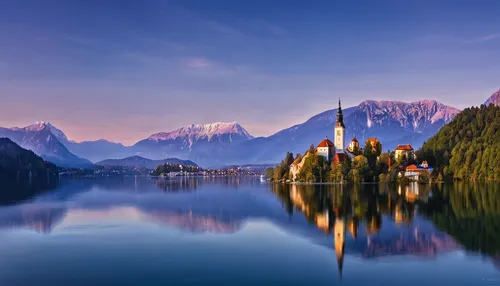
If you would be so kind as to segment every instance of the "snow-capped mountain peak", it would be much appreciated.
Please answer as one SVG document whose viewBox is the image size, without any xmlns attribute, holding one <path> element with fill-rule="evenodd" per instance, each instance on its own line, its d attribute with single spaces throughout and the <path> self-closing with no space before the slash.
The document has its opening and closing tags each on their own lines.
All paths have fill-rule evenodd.
<svg viewBox="0 0 500 286">
<path fill-rule="evenodd" d="M 50 122 L 42 121 L 38 121 L 33 124 L 25 127 L 23 128 L 14 128 L 11 130 L 22 130 L 28 132 L 38 132 L 46 129 L 52 133 L 57 139 L 63 143 L 68 141 L 68 139 L 64 133 L 64 132 L 57 128 L 53 126 Z"/>
<path fill-rule="evenodd" d="M 219 135 L 223 135 L 227 134 L 232 135 L 238 135 L 247 139 L 254 138 L 243 127 L 236 122 L 232 122 L 228 123 L 224 122 L 217 122 L 210 124 L 199 124 L 197 125 L 193 124 L 168 132 L 162 132 L 151 135 L 148 139 L 154 141 L 159 141 L 172 140 L 189 137 L 195 139 L 206 138 L 209 140 L 214 136 Z"/>
<path fill-rule="evenodd" d="M 401 126 L 406 126 L 409 122 L 415 130 L 422 124 L 426 122 L 434 123 L 441 120 L 448 122 L 460 111 L 456 108 L 450 107 L 440 103 L 435 100 L 421 100 L 408 103 L 396 101 L 378 101 L 368 100 L 362 102 L 358 107 L 359 111 L 366 114 L 367 124 L 369 128 L 378 123 L 379 125 L 389 118 L 393 120 L 399 121 Z"/>
<path fill-rule="evenodd" d="M 26 131 L 34 131 L 32 132 L 40 131 L 44 129 L 49 126 L 51 126 L 49 122 L 42 121 L 38 121 L 33 124 L 22 128 L 23 129 Z"/>
</svg>

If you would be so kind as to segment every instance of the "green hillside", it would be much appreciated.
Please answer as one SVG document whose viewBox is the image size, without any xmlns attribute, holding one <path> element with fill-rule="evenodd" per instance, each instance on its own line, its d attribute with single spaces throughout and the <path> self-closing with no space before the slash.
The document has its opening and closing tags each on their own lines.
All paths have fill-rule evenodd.
<svg viewBox="0 0 500 286">
<path fill-rule="evenodd" d="M 420 151 L 419 158 L 424 158 L 440 172 L 445 176 L 460 180 L 485 181 L 500 181 L 500 108 L 493 105 L 487 107 L 483 105 L 480 107 L 467 108 L 457 115 L 450 123 L 446 125 L 434 136 L 425 143 Z"/>
</svg>

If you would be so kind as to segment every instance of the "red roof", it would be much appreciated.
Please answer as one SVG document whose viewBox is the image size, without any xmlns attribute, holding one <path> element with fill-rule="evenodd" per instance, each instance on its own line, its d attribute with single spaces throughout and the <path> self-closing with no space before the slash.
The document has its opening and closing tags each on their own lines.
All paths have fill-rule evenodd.
<svg viewBox="0 0 500 286">
<path fill-rule="evenodd" d="M 345 161 L 347 156 L 346 154 L 342 153 L 336 153 L 332 161 L 332 162 L 337 163 L 341 163 Z"/>
<path fill-rule="evenodd" d="M 357 138 L 355 136 L 352 140 L 352 142 L 358 142 Z"/>
<path fill-rule="evenodd" d="M 318 147 L 334 147 L 334 143 L 328 139 L 324 139 L 324 140 L 320 142 L 317 146 Z"/>
<path fill-rule="evenodd" d="M 408 166 L 406 169 L 407 171 L 410 170 L 415 170 L 419 168 L 417 166 L 413 164 L 413 165 Z"/>
<path fill-rule="evenodd" d="M 396 149 L 396 150 L 401 151 L 414 151 L 414 150 L 410 144 L 406 144 L 408 145 L 398 145 Z"/>
</svg>

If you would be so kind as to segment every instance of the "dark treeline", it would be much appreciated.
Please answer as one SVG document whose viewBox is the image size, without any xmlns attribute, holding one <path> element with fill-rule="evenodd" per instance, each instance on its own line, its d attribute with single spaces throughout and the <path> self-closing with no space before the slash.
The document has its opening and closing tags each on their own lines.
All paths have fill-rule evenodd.
<svg viewBox="0 0 500 286">
<path fill-rule="evenodd" d="M 33 152 L 22 148 L 7 138 L 0 138 L 0 203 L 9 203 L 28 198 L 33 195 L 41 191 L 55 187 L 59 179 L 58 172 L 58 168 L 54 165 L 45 161 Z"/>
<path fill-rule="evenodd" d="M 200 168 L 197 166 L 184 165 L 165 163 L 167 164 L 159 165 L 152 173 L 153 176 L 159 176 L 163 174 L 167 174 L 173 172 L 181 172 L 181 171 L 190 173 L 199 172 Z"/>
<path fill-rule="evenodd" d="M 7 138 L 0 138 L 0 176 L 4 179 L 12 179 L 31 175 L 33 179 L 41 178 L 44 179 L 48 176 L 53 176 L 58 175 L 58 168 L 53 164 L 45 161 L 33 152 L 22 148 Z"/>
<path fill-rule="evenodd" d="M 500 181 L 500 108 L 493 105 L 487 107 L 483 105 L 479 107 L 468 108 L 464 110 L 453 119 L 450 123 L 446 125 L 434 136 L 427 141 L 423 146 L 418 156 L 426 160 L 445 176 L 459 180 L 484 181 Z"/>
</svg>

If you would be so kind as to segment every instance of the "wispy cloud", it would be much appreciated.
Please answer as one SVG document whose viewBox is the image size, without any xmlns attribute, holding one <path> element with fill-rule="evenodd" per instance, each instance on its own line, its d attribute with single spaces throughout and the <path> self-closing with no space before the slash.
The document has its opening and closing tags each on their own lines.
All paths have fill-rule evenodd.
<svg viewBox="0 0 500 286">
<path fill-rule="evenodd" d="M 269 24 L 267 27 L 270 33 L 280 38 L 290 38 L 291 36 L 290 32 L 287 30 L 283 28 L 273 24 Z"/>
<path fill-rule="evenodd" d="M 465 43 L 469 44 L 478 43 L 482 43 L 492 41 L 497 39 L 500 38 L 500 33 L 494 33 L 496 34 L 491 34 L 485 35 L 471 39 L 465 41 Z"/>
</svg>

